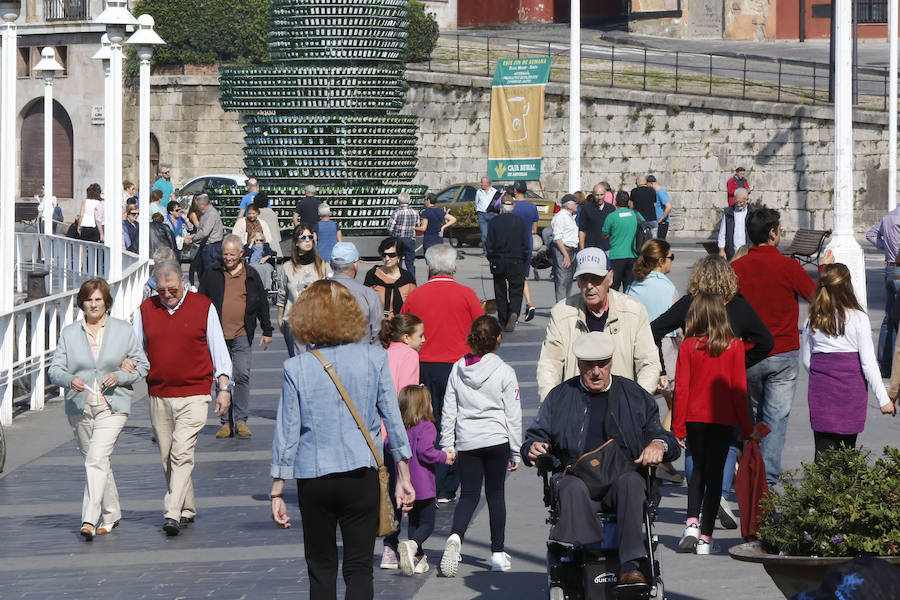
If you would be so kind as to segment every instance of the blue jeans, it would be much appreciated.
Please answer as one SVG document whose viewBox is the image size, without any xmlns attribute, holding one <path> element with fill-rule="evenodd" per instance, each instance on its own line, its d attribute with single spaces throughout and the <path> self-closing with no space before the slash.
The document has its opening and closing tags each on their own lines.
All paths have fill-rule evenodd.
<svg viewBox="0 0 900 600">
<path fill-rule="evenodd" d="M 900 267 L 892 266 L 885 266 L 884 270 L 885 298 L 885 312 L 880 331 L 877 349 L 877 357 L 881 372 L 883 377 L 887 378 L 891 376 L 891 372 L 895 340 L 898 328 L 898 321 L 894 316 L 895 305 L 900 287 Z"/>
<path fill-rule="evenodd" d="M 297 354 L 296 343 L 294 338 L 290 327 L 286 319 L 285 320 L 281 328 L 283 334 L 289 357 L 293 357 Z"/>
<path fill-rule="evenodd" d="M 477 212 L 477 215 L 480 232 L 482 249 L 482 254 L 485 254 L 485 247 L 488 223 L 496 216 L 496 213 L 488 212 Z"/>
<path fill-rule="evenodd" d="M 414 280 L 416 275 L 415 270 L 415 255 L 416 243 L 415 238 L 400 238 L 402 247 L 400 250 L 406 270 L 409 271 Z"/>
<path fill-rule="evenodd" d="M 733 443 L 729 449 L 723 473 L 722 496 L 729 500 L 730 491 L 733 483 L 738 447 Z M 693 469 L 693 459 L 689 448 L 685 448 L 685 477 L 689 482 Z"/>
<path fill-rule="evenodd" d="M 747 370 L 749 404 L 751 420 L 754 424 L 764 421 L 772 432 L 760 441 L 761 453 L 766 466 L 766 475 L 770 486 L 779 480 L 781 473 L 781 457 L 786 438 L 786 432 L 796 386 L 798 356 L 772 355 Z"/>
</svg>

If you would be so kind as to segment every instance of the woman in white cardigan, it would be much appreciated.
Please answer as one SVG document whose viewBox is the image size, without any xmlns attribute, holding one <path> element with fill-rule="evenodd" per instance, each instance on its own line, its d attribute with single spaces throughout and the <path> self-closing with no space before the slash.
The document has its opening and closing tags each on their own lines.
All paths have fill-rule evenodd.
<svg viewBox="0 0 900 600">
<path fill-rule="evenodd" d="M 242 246 L 246 246 L 252 238 L 254 233 L 259 232 L 263 234 L 265 241 L 277 252 L 280 257 L 280 239 L 275 238 L 267 222 L 259 218 L 260 212 L 252 203 L 246 210 L 245 217 L 236 220 L 232 233 L 241 239 Z"/>
<path fill-rule="evenodd" d="M 119 525 L 121 510 L 118 494 L 110 463 L 115 444 L 129 414 L 133 392 L 132 385 L 148 373 L 149 363 L 131 325 L 124 321 L 108 316 L 112 300 L 107 282 L 101 278 L 94 278 L 83 283 L 77 295 L 77 302 L 85 318 L 69 325 L 62 331 L 48 371 L 51 383 L 65 388 L 65 409 L 78 446 L 85 460 L 86 482 L 83 498 L 81 535 L 89 542 L 95 535 L 108 534 Z M 124 370 L 121 365 L 126 358 L 136 363 L 136 369 Z"/>
</svg>

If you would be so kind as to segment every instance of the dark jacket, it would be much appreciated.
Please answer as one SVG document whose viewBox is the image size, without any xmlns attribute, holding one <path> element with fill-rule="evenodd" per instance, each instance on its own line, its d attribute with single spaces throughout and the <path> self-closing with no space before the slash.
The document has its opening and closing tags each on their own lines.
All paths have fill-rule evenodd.
<svg viewBox="0 0 900 600">
<path fill-rule="evenodd" d="M 587 433 L 587 426 L 591 421 L 589 395 L 581 386 L 579 375 L 565 381 L 551 390 L 540 407 L 538 415 L 526 432 L 521 451 L 522 458 L 526 465 L 532 465 L 527 455 L 533 442 L 550 442 L 550 452 L 554 457 L 554 472 L 560 471 L 583 454 Z M 604 426 L 608 436 L 615 439 L 626 455 L 633 460 L 637 459 L 649 443 L 656 439 L 664 440 L 668 447 L 663 461 L 676 460 L 682 452 L 674 436 L 661 426 L 656 400 L 634 381 L 623 377 L 613 376 Z"/>
<path fill-rule="evenodd" d="M 747 300 L 739 294 L 726 304 L 726 310 L 732 331 L 736 337 L 746 342 L 745 363 L 746 368 L 749 368 L 768 356 L 774 346 L 774 338 Z M 665 366 L 662 358 L 661 343 L 663 337 L 667 334 L 680 328 L 684 328 L 687 314 L 693 298 L 687 293 L 672 305 L 668 310 L 654 320 L 650 324 L 655 343 L 660 350 L 660 362 L 662 366 L 662 374 L 665 375 Z"/>
<path fill-rule="evenodd" d="M 272 337 L 273 329 L 270 319 L 268 299 L 260 278 L 256 270 L 245 266 L 246 278 L 246 305 L 244 323 L 248 339 L 252 344 L 257 318 L 261 326 L 263 336 Z M 204 273 L 200 281 L 198 292 L 209 298 L 215 307 L 221 322 L 225 287 L 225 280 L 224 267 L 220 262 L 208 268 Z"/>
<path fill-rule="evenodd" d="M 177 253 L 176 243 L 173 230 L 164 223 L 160 222 L 151 221 L 149 225 L 150 254 L 151 256 L 155 253 L 157 249 L 165 247 L 170 249 Z"/>
<path fill-rule="evenodd" d="M 725 247 L 726 257 L 729 261 L 739 248 L 735 248 L 734 239 L 735 217 L 734 219 L 735 207 L 730 206 L 724 209 L 723 218 L 725 221 Z M 747 219 L 757 209 L 752 205 L 748 204 L 746 207 L 747 213 Z"/>
<path fill-rule="evenodd" d="M 485 250 L 489 261 L 513 260 L 525 262 L 530 251 L 530 239 L 526 239 L 525 233 L 526 229 L 524 222 L 520 217 L 511 213 L 502 213 L 488 222 Z"/>
</svg>

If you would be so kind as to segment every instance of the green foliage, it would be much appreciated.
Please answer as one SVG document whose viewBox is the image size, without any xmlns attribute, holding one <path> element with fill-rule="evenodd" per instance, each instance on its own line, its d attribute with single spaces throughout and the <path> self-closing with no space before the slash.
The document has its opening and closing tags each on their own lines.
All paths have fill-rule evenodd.
<svg viewBox="0 0 900 600">
<path fill-rule="evenodd" d="M 437 43 L 439 35 L 439 28 L 433 13 L 426 13 L 424 3 L 414 0 L 409 0 L 407 10 L 408 28 L 407 47 L 403 57 L 404 62 L 423 62 L 428 60 Z"/>
<path fill-rule="evenodd" d="M 267 38 L 270 27 L 269 21 L 268 0 L 140 0 L 132 10 L 133 15 L 150 14 L 155 18 L 155 29 L 167 44 L 155 49 L 152 61 L 153 65 L 182 64 L 210 64 L 218 62 L 245 64 L 269 63 L 269 53 Z"/>
<path fill-rule="evenodd" d="M 464 203 L 453 207 L 451 213 L 457 220 L 455 227 L 478 227 L 478 220 L 475 208 L 474 202 L 469 203 Z"/>
<path fill-rule="evenodd" d="M 871 452 L 842 447 L 822 454 L 818 463 L 804 465 L 802 479 L 799 485 L 785 479 L 782 492 L 769 494 L 762 503 L 767 515 L 761 520 L 760 539 L 769 553 L 797 556 L 847 556 L 870 555 L 894 556 L 900 554 L 900 450 L 886 446 L 883 457 L 869 464 Z"/>
</svg>

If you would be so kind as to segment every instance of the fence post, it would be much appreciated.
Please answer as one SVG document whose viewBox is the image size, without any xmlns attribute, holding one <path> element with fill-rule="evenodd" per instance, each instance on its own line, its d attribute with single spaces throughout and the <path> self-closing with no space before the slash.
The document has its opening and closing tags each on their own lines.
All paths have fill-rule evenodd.
<svg viewBox="0 0 900 600">
<path fill-rule="evenodd" d="M 884 95 L 883 110 L 887 110 L 888 96 L 889 92 L 888 77 L 888 71 L 883 71 L 884 89 Z"/>
<path fill-rule="evenodd" d="M 675 93 L 678 93 L 679 67 L 679 53 L 677 50 L 675 53 Z"/>
<path fill-rule="evenodd" d="M 520 58 L 520 42 L 519 38 L 516 38 L 517 46 L 517 58 Z"/>
<path fill-rule="evenodd" d="M 747 69 L 747 58 L 748 57 L 744 56 L 743 64 L 742 99 L 745 99 L 746 93 Z"/>
<path fill-rule="evenodd" d="M 457 33 L 457 65 L 458 69 L 457 72 L 461 74 L 461 66 L 460 45 L 460 35 L 461 34 Z"/>
<path fill-rule="evenodd" d="M 647 68 L 647 49 L 646 46 L 643 50 L 643 80 L 642 89 L 646 91 Z"/>
<path fill-rule="evenodd" d="M 486 52 L 486 58 L 487 76 L 490 77 L 490 35 L 487 35 Z"/>
<path fill-rule="evenodd" d="M 708 95 L 712 95 L 713 72 L 713 56 L 711 53 L 709 56 L 709 90 Z"/>
<path fill-rule="evenodd" d="M 817 103 L 817 75 L 816 64 L 817 63 L 813 62 L 813 104 Z"/>
<path fill-rule="evenodd" d="M 782 79 L 782 60 L 780 57 L 778 60 L 778 82 L 777 101 L 781 103 Z"/>
<path fill-rule="evenodd" d="M 615 56 L 615 45 L 612 45 L 611 50 L 611 60 L 610 83 L 610 87 L 614 87 L 614 78 Z"/>
</svg>

